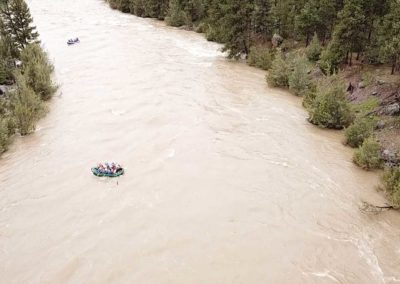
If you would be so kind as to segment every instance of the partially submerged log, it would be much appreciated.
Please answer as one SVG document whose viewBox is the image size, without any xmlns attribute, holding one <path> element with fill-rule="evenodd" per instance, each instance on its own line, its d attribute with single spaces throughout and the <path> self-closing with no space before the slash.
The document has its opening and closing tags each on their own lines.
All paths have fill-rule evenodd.
<svg viewBox="0 0 400 284">
<path fill-rule="evenodd" d="M 383 206 L 379 206 L 371 204 L 367 202 L 363 201 L 359 208 L 361 212 L 371 214 L 378 214 L 382 212 L 390 210 L 395 209 L 394 207 L 388 204 L 386 204 Z"/>
</svg>

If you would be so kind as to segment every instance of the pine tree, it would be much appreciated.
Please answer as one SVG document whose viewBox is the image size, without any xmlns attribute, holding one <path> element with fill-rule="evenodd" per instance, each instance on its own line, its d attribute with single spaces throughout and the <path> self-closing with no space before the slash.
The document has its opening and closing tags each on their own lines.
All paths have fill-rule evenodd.
<svg viewBox="0 0 400 284">
<path fill-rule="evenodd" d="M 352 65 L 353 52 L 357 52 L 359 53 L 363 51 L 366 41 L 366 32 L 365 34 L 366 20 L 363 8 L 363 0 L 346 0 L 343 10 L 339 14 L 339 21 L 334 30 L 333 37 L 328 46 L 321 56 L 321 65 L 328 73 L 336 70 L 341 62 L 345 61 L 350 65 Z"/>
<path fill-rule="evenodd" d="M 266 79 L 268 83 L 271 87 L 289 87 L 289 77 L 291 72 L 291 68 L 286 59 L 284 55 L 281 51 L 278 51 L 272 63 L 272 65 L 266 77 Z"/>
<path fill-rule="evenodd" d="M 391 1 L 390 11 L 384 18 L 383 23 L 381 29 L 381 36 L 380 40 L 381 44 L 380 46 L 381 57 L 385 60 L 391 62 L 392 68 L 391 74 L 394 74 L 397 65 L 400 58 L 400 3 L 395 0 Z"/>
<path fill-rule="evenodd" d="M 363 0 L 347 0 L 343 9 L 339 15 L 339 21 L 335 28 L 335 29 L 332 41 L 333 41 L 337 44 L 336 46 L 340 46 L 342 54 L 346 56 L 346 60 L 350 66 L 352 63 L 352 58 L 353 52 L 361 52 L 364 46 L 366 38 L 365 30 L 366 24 L 366 20 L 363 8 Z M 330 46 L 335 46 L 334 44 Z"/>
<path fill-rule="evenodd" d="M 315 33 L 311 42 L 306 51 L 306 55 L 309 60 L 315 62 L 319 60 L 321 54 L 322 48 L 317 34 Z"/>
<path fill-rule="evenodd" d="M 21 59 L 23 63 L 22 71 L 27 84 L 42 100 L 48 100 L 52 97 L 55 92 L 57 88 L 53 84 L 51 78 L 51 74 L 53 70 L 53 67 L 49 61 L 47 55 L 38 44 L 31 44 L 21 52 Z"/>
<path fill-rule="evenodd" d="M 18 128 L 21 135 L 26 135 L 30 133 L 35 130 L 35 125 L 38 120 L 42 117 L 45 111 L 45 107 L 39 97 L 35 93 L 28 85 L 25 78 L 22 74 L 18 73 L 16 74 L 17 82 L 17 91 L 13 98 L 13 112 L 16 122 Z"/>
<path fill-rule="evenodd" d="M 271 6 L 270 0 L 255 0 L 254 3 L 254 9 L 252 17 L 253 19 L 253 33 L 257 35 L 257 37 L 261 39 L 261 40 L 269 38 L 271 38 L 273 33 L 272 22 L 270 14 Z"/>
<path fill-rule="evenodd" d="M 318 84 L 315 96 L 314 98 L 308 107 L 309 117 L 310 122 L 322 128 L 328 128 L 341 129 L 350 125 L 354 119 L 352 111 L 346 97 L 345 86 L 339 75 L 333 75 L 335 76 L 326 77 L 325 80 Z"/>
<path fill-rule="evenodd" d="M 252 17 L 254 10 L 254 1 L 244 0 L 228 0 L 226 5 L 222 6 L 225 13 L 223 20 L 225 29 L 227 32 L 227 40 L 223 49 L 223 51 L 229 51 L 228 57 L 233 58 L 239 58 L 243 54 L 248 55 L 250 50 L 251 43 L 252 37 Z"/>
<path fill-rule="evenodd" d="M 390 4 L 391 1 L 385 0 L 364 0 L 364 12 L 366 16 L 366 28 L 368 41 L 371 41 L 375 27 L 376 27 L 375 23 L 379 21 L 383 16 L 389 12 Z"/>
<path fill-rule="evenodd" d="M 39 34 L 36 30 L 36 27 L 32 25 L 33 20 L 28 7 L 24 0 L 5 0 L 5 3 L 1 6 L 0 11 L 0 16 L 3 23 L 3 33 L 10 35 L 13 43 L 18 50 L 21 50 L 31 43 L 38 42 L 38 38 Z"/>
<path fill-rule="evenodd" d="M 298 32 L 306 37 L 306 46 L 308 46 L 311 38 L 312 34 L 316 32 L 317 26 L 318 26 L 320 22 L 320 18 L 319 18 L 317 6 L 315 5 L 315 1 L 311 0 L 306 3 L 300 14 L 296 18 L 296 29 Z"/>
<path fill-rule="evenodd" d="M 274 1 L 274 5 L 271 8 L 271 18 L 273 25 L 273 32 L 278 34 L 284 37 L 290 37 L 294 32 L 294 18 L 295 16 L 293 10 L 293 0 L 281 0 L 279 1 Z"/>
<path fill-rule="evenodd" d="M 224 8 L 229 0 L 210 0 L 207 11 L 206 28 L 206 36 L 207 40 L 214 41 L 221 43 L 227 42 L 227 35 L 229 32 L 230 27 L 226 27 L 224 17 L 226 14 Z"/>
<path fill-rule="evenodd" d="M 5 84 L 9 83 L 13 81 L 12 66 L 14 65 L 13 58 L 16 56 L 17 52 L 13 49 L 13 45 L 10 37 L 6 35 L 1 35 L 0 40 L 0 84 Z"/>
<path fill-rule="evenodd" d="M 184 8 L 181 0 L 170 0 L 169 2 L 169 6 L 168 15 L 166 19 L 166 20 L 169 25 L 178 27 L 184 25 L 186 22 L 186 16 L 184 11 L 183 10 Z"/>
<path fill-rule="evenodd" d="M 312 83 L 310 77 L 308 73 L 309 67 L 309 63 L 305 56 L 301 56 L 294 59 L 293 65 L 294 65 L 293 69 L 288 78 L 289 88 L 295 95 L 299 96 L 303 96 L 309 92 L 312 88 Z"/>
<path fill-rule="evenodd" d="M 328 0 L 308 0 L 308 1 L 301 10 L 299 15 L 296 18 L 296 30 L 301 34 L 306 37 L 306 45 L 308 46 L 312 35 L 315 33 L 324 41 L 329 35 L 335 23 L 337 11 L 336 10 L 334 1 Z"/>
<path fill-rule="evenodd" d="M 153 18 L 164 19 L 166 15 L 168 9 L 169 1 L 167 0 L 146 0 L 144 6 L 145 16 Z"/>
</svg>

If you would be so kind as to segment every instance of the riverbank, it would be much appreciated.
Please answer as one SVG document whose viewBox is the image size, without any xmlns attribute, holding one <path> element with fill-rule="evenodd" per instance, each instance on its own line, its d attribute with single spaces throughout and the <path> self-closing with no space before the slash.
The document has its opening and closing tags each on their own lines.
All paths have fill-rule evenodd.
<svg viewBox="0 0 400 284">
<path fill-rule="evenodd" d="M 167 24 L 196 32 L 205 33 L 207 40 L 215 41 L 225 44 L 223 50 L 228 52 L 228 57 L 238 59 L 245 56 L 249 65 L 268 71 L 266 78 L 270 86 L 283 88 L 296 95 L 304 98 L 304 106 L 310 114 L 309 121 L 318 126 L 324 128 L 345 129 L 343 143 L 355 149 L 353 161 L 359 166 L 367 170 L 381 169 L 385 168 L 386 174 L 382 181 L 392 205 L 396 207 L 400 206 L 400 192 L 395 185 L 400 183 L 400 179 L 396 177 L 400 163 L 399 151 L 400 147 L 400 125 L 398 115 L 400 115 L 400 76 L 394 72 L 397 67 L 389 67 L 382 64 L 376 66 L 365 64 L 361 61 L 360 54 L 347 54 L 351 66 L 336 63 L 335 72 L 340 75 L 329 76 L 330 72 L 322 66 L 332 67 L 332 59 L 326 57 L 332 52 L 328 41 L 323 47 L 315 34 L 308 47 L 292 39 L 285 39 L 276 33 L 268 42 L 264 39 L 259 39 L 243 46 L 241 50 L 232 44 L 232 40 L 218 33 L 216 28 L 211 22 L 218 20 L 209 15 L 205 15 L 194 17 L 196 11 L 200 11 L 201 4 L 188 10 L 183 9 L 185 5 L 167 1 L 156 9 L 148 2 L 130 4 L 124 0 L 119 2 L 108 0 L 111 8 L 143 17 L 150 17 L 165 20 Z M 214 13 L 217 6 L 207 8 Z M 391 181 L 392 185 L 388 185 L 388 176 Z M 334 96 L 334 100 L 329 99 Z"/>
<path fill-rule="evenodd" d="M 47 112 L 47 108 L 45 102 L 51 99 L 57 88 L 53 83 L 51 77 L 54 67 L 50 62 L 46 53 L 40 45 L 39 35 L 33 22 L 28 6 L 24 1 L 18 0 L 12 0 L 0 5 L 0 25 L 1 29 L 0 46 L 0 148 L 0 154 L 6 151 L 12 142 L 13 137 L 17 134 L 24 136 L 34 132 L 37 121 L 43 117 Z"/>
</svg>

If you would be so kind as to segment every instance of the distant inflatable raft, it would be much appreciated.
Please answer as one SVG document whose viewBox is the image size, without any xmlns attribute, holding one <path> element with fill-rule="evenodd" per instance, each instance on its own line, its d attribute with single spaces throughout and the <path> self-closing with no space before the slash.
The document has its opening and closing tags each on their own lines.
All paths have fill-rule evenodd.
<svg viewBox="0 0 400 284">
<path fill-rule="evenodd" d="M 79 38 L 75 38 L 73 39 L 69 39 L 67 42 L 68 45 L 72 45 L 80 42 Z"/>
<path fill-rule="evenodd" d="M 118 177 L 122 175 L 124 175 L 124 169 L 122 168 L 118 169 L 115 173 L 109 173 L 101 171 L 96 167 L 95 167 L 91 169 L 91 170 L 94 175 L 98 177 L 109 177 L 113 178 L 114 177 Z"/>
</svg>

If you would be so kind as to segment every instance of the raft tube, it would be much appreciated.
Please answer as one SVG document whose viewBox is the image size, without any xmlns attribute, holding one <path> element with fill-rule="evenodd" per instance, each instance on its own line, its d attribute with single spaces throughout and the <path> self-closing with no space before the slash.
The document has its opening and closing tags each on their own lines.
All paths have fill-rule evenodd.
<svg viewBox="0 0 400 284">
<path fill-rule="evenodd" d="M 104 173 L 99 171 L 98 168 L 92 168 L 91 170 L 94 175 L 98 177 L 118 177 L 124 174 L 124 168 L 118 169 L 116 173 Z"/>
</svg>

